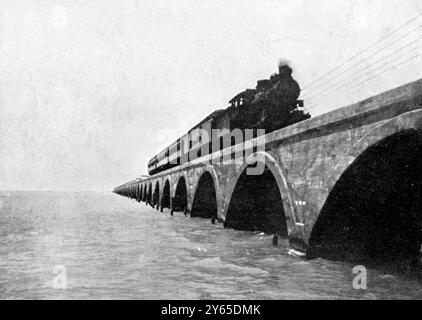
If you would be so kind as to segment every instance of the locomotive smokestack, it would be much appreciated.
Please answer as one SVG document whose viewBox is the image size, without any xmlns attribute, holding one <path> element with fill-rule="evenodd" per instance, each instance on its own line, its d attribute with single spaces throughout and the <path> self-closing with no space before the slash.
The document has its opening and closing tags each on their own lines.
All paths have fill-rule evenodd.
<svg viewBox="0 0 422 320">
<path fill-rule="evenodd" d="M 282 76 L 291 76 L 293 70 L 292 69 L 290 66 L 290 64 L 287 60 L 283 59 L 280 59 L 279 62 L 278 66 L 279 70 L 279 75 Z"/>
</svg>

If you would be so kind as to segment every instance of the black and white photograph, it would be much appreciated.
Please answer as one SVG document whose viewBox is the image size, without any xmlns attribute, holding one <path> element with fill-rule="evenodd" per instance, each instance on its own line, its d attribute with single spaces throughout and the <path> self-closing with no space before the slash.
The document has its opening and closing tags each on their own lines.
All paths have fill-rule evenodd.
<svg viewBox="0 0 422 320">
<path fill-rule="evenodd" d="M 152 317 L 181 319 L 240 315 L 255 319 L 271 318 L 264 302 L 291 300 L 422 300 L 422 1 L 413 0 L 0 0 L 0 300 L 126 300 L 157 301 Z"/>
</svg>

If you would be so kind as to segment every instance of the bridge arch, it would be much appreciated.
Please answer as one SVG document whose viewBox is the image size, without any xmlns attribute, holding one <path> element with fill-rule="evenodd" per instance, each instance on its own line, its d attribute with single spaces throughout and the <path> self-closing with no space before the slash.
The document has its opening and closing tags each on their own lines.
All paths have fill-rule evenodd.
<svg viewBox="0 0 422 320">
<path fill-rule="evenodd" d="M 174 189 L 174 193 L 172 206 L 174 211 L 183 211 L 187 210 L 188 200 L 188 186 L 186 178 L 185 179 L 186 175 L 181 175 L 177 181 L 176 186 Z"/>
<path fill-rule="evenodd" d="M 214 168 L 209 165 L 205 165 L 207 166 L 202 167 L 198 175 L 198 179 L 195 184 L 193 198 L 191 206 L 191 216 L 193 217 L 197 216 L 205 218 L 217 218 L 220 206 L 219 207 L 220 190 L 218 176 Z"/>
<path fill-rule="evenodd" d="M 139 202 L 143 201 L 142 200 L 142 196 L 144 189 L 144 187 L 142 183 L 139 183 L 138 188 L 139 188 L 138 199 L 135 199 Z"/>
<path fill-rule="evenodd" d="M 160 195 L 160 185 L 158 179 L 155 183 L 154 191 L 152 195 L 152 204 L 154 207 L 159 205 Z"/>
<path fill-rule="evenodd" d="M 237 229 L 262 231 L 281 235 L 287 237 L 293 229 L 295 224 L 294 211 L 292 204 L 287 182 L 282 170 L 273 156 L 265 152 L 259 152 L 250 156 L 242 166 L 236 171 L 236 175 L 231 184 L 227 186 L 227 193 L 223 217 L 226 227 L 231 227 Z M 264 166 L 264 172 L 259 175 L 248 175 L 247 172 L 248 167 L 254 167 L 257 162 Z"/>
<path fill-rule="evenodd" d="M 228 212 L 233 199 L 233 195 L 237 185 L 238 187 L 239 180 L 245 176 L 245 171 L 250 164 L 258 161 L 265 165 L 266 170 L 275 178 L 276 185 L 272 184 L 273 187 L 276 186 L 280 195 L 282 203 L 282 207 L 280 207 L 286 220 L 287 230 L 288 235 L 295 227 L 295 211 L 289 186 L 285 174 L 275 158 L 270 154 L 266 152 L 257 152 L 246 159 L 246 161 L 236 172 L 236 176 L 226 188 L 226 194 L 224 210 L 221 218 L 226 221 L 228 217 Z M 271 181 L 271 177 L 267 173 L 265 179 Z M 243 184 L 248 182 L 244 180 L 240 182 Z"/>
<path fill-rule="evenodd" d="M 143 191 L 144 189 L 143 193 L 142 200 L 144 202 L 146 202 L 148 190 L 147 189 L 147 185 L 145 182 L 143 185 Z"/>
<path fill-rule="evenodd" d="M 164 182 L 164 183 L 161 200 L 160 203 L 161 210 L 163 210 L 163 208 L 170 208 L 171 204 L 171 185 L 170 180 L 168 177 Z"/>
<path fill-rule="evenodd" d="M 152 205 L 153 203 L 153 199 L 152 192 L 153 194 L 152 187 L 152 182 L 150 182 L 149 185 L 147 197 L 147 204 L 148 204 Z"/>
<path fill-rule="evenodd" d="M 146 185 L 145 183 L 142 183 L 142 191 L 143 189 L 141 196 L 141 201 L 144 202 L 146 198 L 146 192 L 147 194 Z"/>
<path fill-rule="evenodd" d="M 321 197 L 325 199 L 319 210 L 316 210 L 314 215 L 308 215 L 305 221 L 303 237 L 303 241 L 308 246 L 312 232 L 322 210 L 331 192 L 338 181 L 345 171 L 350 167 L 352 163 L 370 147 L 376 144 L 376 143 L 397 133 L 409 130 L 422 130 L 422 109 L 417 109 L 400 115 L 389 120 L 383 122 L 368 132 L 353 145 L 331 170 L 331 174 L 326 179 L 323 184 L 326 193 Z"/>
<path fill-rule="evenodd" d="M 422 130 L 422 109 L 410 111 L 380 124 L 367 133 L 355 144 L 351 147 L 332 170 L 330 175 L 325 181 L 324 186 L 330 190 L 334 185 L 346 169 L 366 150 L 371 146 L 384 139 L 398 132 L 410 130 Z"/>
<path fill-rule="evenodd" d="M 422 173 L 422 110 L 419 110 L 420 118 L 411 118 L 406 114 L 391 120 L 377 127 L 360 140 L 334 170 L 340 170 L 344 164 L 350 163 L 340 176 L 330 191 L 310 235 L 307 253 L 309 257 L 324 257 L 336 260 L 359 261 L 371 261 L 377 263 L 396 261 L 415 261 L 419 258 L 422 241 Z"/>
<path fill-rule="evenodd" d="M 175 197 L 176 193 L 176 189 L 177 185 L 182 177 L 184 178 L 187 189 L 186 190 L 188 195 L 189 193 L 189 182 L 187 172 L 184 170 L 179 170 L 172 179 L 173 185 L 173 186 L 171 189 L 171 196 L 174 197 Z"/>
</svg>

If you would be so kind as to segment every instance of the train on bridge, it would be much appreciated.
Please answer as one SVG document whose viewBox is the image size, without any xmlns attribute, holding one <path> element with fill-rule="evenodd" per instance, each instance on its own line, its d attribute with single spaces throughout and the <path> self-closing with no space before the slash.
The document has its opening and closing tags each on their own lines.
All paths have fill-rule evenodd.
<svg viewBox="0 0 422 320">
<path fill-rule="evenodd" d="M 300 86 L 292 77 L 292 69 L 287 63 L 279 63 L 279 73 L 274 74 L 268 79 L 258 80 L 255 89 L 247 89 L 234 96 L 229 102 L 230 106 L 225 109 L 216 110 L 201 121 L 176 141 L 156 155 L 148 163 L 148 173 L 152 175 L 176 166 L 182 163 L 181 159 L 190 162 L 189 155 L 195 153 L 199 158 L 203 149 L 205 148 L 210 154 L 212 150 L 211 139 L 201 139 L 200 129 L 208 131 L 218 129 L 227 135 L 235 128 L 243 130 L 252 129 L 255 134 L 257 129 L 264 129 L 268 133 L 310 118 L 309 114 L 300 109 L 304 108 L 303 100 L 298 100 L 300 93 Z M 220 139 L 219 149 L 223 149 L 224 134 Z M 235 141 L 230 142 L 233 146 Z"/>
<path fill-rule="evenodd" d="M 319 257 L 363 263 L 370 261 L 379 263 L 395 261 L 401 263 L 421 263 L 421 227 L 422 162 L 422 79 L 310 119 L 287 127 L 266 136 L 265 150 L 253 151 L 250 157 L 265 170 L 260 174 L 248 174 L 250 164 L 245 157 L 242 162 L 214 163 L 207 157 L 202 157 L 168 171 L 131 181 L 114 189 L 115 193 L 146 203 L 161 211 L 168 207 L 171 216 L 175 212 L 182 212 L 186 215 L 210 219 L 212 223 L 221 222 L 227 228 L 262 232 L 273 235 L 273 243 L 277 245 L 278 237 L 288 238 L 290 247 L 305 254 L 309 258 Z M 236 148 L 227 148 L 231 156 Z"/>
</svg>

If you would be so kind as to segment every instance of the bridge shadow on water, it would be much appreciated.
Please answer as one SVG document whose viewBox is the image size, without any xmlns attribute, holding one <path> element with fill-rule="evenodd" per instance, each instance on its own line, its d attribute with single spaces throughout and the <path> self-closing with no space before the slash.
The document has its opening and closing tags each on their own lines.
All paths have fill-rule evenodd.
<svg viewBox="0 0 422 320">
<path fill-rule="evenodd" d="M 414 129 L 395 134 L 373 145 L 354 161 L 342 175 L 332 190 L 323 207 L 311 234 L 307 256 L 311 258 L 321 257 L 333 260 L 347 261 L 372 266 L 394 272 L 404 273 L 420 277 L 422 268 L 421 260 L 422 226 L 421 210 L 422 206 L 422 134 Z"/>
</svg>

